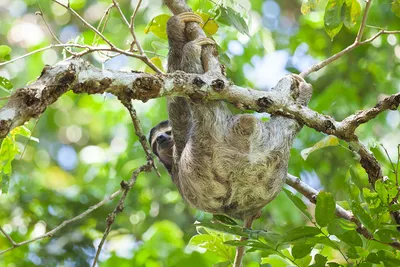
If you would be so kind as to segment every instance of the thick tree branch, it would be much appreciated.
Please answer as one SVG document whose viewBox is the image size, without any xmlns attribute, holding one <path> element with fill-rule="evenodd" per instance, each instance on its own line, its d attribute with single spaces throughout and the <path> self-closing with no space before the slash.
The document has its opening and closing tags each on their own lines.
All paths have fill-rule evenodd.
<svg viewBox="0 0 400 267">
<path fill-rule="evenodd" d="M 43 113 L 46 108 L 53 103 L 63 94 L 71 89 L 76 93 L 86 93 L 91 94 L 108 92 L 117 96 L 123 103 L 135 99 L 145 101 L 154 98 L 173 95 L 186 97 L 196 100 L 224 100 L 233 104 L 238 108 L 283 115 L 294 118 L 317 131 L 333 135 L 347 141 L 357 141 L 354 131 L 360 124 L 374 118 L 378 114 L 388 109 L 394 109 L 398 107 L 400 102 L 400 92 L 381 101 L 373 108 L 358 112 L 348 117 L 341 122 L 335 121 L 332 117 L 320 114 L 308 108 L 297 105 L 273 91 L 259 91 L 241 87 L 231 84 L 221 75 L 211 73 L 201 74 L 187 74 L 183 72 L 176 72 L 172 74 L 151 74 L 135 72 L 126 72 L 103 70 L 94 67 L 80 59 L 72 59 L 58 63 L 54 67 L 46 66 L 37 80 L 29 85 L 16 90 L 9 98 L 8 102 L 0 110 L 0 137 L 4 137 L 10 130 Z"/>
</svg>

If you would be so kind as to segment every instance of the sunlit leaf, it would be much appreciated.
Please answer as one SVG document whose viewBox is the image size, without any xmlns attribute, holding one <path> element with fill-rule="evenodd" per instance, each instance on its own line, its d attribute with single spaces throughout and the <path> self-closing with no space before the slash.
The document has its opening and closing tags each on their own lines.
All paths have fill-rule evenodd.
<svg viewBox="0 0 400 267">
<path fill-rule="evenodd" d="M 302 14 L 306 15 L 307 14 L 312 10 L 315 9 L 319 1 L 320 0 L 305 0 L 302 2 L 301 9 Z"/>
<path fill-rule="evenodd" d="M 166 30 L 167 22 L 171 16 L 166 14 L 162 14 L 153 18 L 147 26 L 145 27 L 144 31 L 147 35 L 150 32 L 161 38 L 166 40 L 168 39 Z"/>
<path fill-rule="evenodd" d="M 31 131 L 27 128 L 24 126 L 21 126 L 14 128 L 11 132 L 12 135 L 20 135 L 26 137 L 31 137 Z"/>
<path fill-rule="evenodd" d="M 232 255 L 231 247 L 223 243 L 223 241 L 220 237 L 213 235 L 205 234 L 201 234 L 203 235 L 197 235 L 193 236 L 189 242 L 192 245 L 197 246 L 201 248 L 204 248 L 217 254 L 221 256 L 227 260 L 231 260 L 230 259 Z"/>
<path fill-rule="evenodd" d="M 9 46 L 4 45 L 0 45 L 0 61 L 6 61 L 10 60 L 10 54 L 12 50 Z"/>
<path fill-rule="evenodd" d="M 341 29 L 343 24 L 341 16 L 342 5 L 344 4 L 344 0 L 328 0 L 328 1 L 325 8 L 324 21 L 325 30 L 332 40 Z"/>
<path fill-rule="evenodd" d="M 400 17 L 400 0 L 393 0 L 392 4 L 392 8 L 391 9 L 394 14 L 399 17 Z"/>
<path fill-rule="evenodd" d="M 5 77 L 1 77 L 0 75 L 0 87 L 5 88 L 3 89 L 9 90 L 13 88 L 13 84 L 7 79 Z"/>
<path fill-rule="evenodd" d="M 337 146 L 339 145 L 339 141 L 338 138 L 332 135 L 328 135 L 330 136 L 327 136 L 318 142 L 313 146 L 309 148 L 307 148 L 301 151 L 301 155 L 304 160 L 307 160 L 307 157 L 313 152 L 319 149 L 325 148 L 326 147 Z"/>
<path fill-rule="evenodd" d="M 205 33 L 209 35 L 214 35 L 218 30 L 218 25 L 213 18 L 211 18 L 208 14 L 199 12 L 194 12 L 197 14 L 201 17 L 204 22 L 201 26 Z"/>
<path fill-rule="evenodd" d="M 356 24 L 358 19 L 360 18 L 361 12 L 361 6 L 358 0 L 345 0 L 345 2 L 343 6 L 342 14 L 343 18 L 343 22 L 346 27 L 350 29 L 351 28 Z"/>
<path fill-rule="evenodd" d="M 313 219 L 310 213 L 308 212 L 307 207 L 301 199 L 295 195 L 290 191 L 284 188 L 283 190 L 290 199 L 296 206 L 308 219 L 312 221 Z"/>
<path fill-rule="evenodd" d="M 249 36 L 249 31 L 248 26 L 246 22 L 240 14 L 234 10 L 232 8 L 228 7 L 221 6 L 219 10 L 221 14 L 219 18 L 218 17 L 218 21 L 227 25 L 230 25 L 236 28 L 240 33 L 245 34 Z"/>
<path fill-rule="evenodd" d="M 14 159 L 17 154 L 19 154 L 19 150 L 14 138 L 9 133 L 3 140 L 1 144 L 0 153 L 0 170 L 3 174 L 10 175 L 12 170 L 11 163 Z"/>
<path fill-rule="evenodd" d="M 73 9 L 80 9 L 84 7 L 86 3 L 86 0 L 69 0 L 70 7 Z"/>
<path fill-rule="evenodd" d="M 336 204 L 334 199 L 332 195 L 330 193 L 323 191 L 322 191 L 318 193 L 315 212 L 316 222 L 322 227 L 323 227 L 329 224 L 335 217 Z"/>
</svg>

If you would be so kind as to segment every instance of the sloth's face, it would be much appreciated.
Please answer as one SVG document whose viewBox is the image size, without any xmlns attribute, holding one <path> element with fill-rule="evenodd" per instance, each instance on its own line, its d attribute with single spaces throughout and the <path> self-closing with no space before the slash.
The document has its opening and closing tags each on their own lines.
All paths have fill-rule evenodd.
<svg viewBox="0 0 400 267">
<path fill-rule="evenodd" d="M 163 124 L 160 124 L 153 128 L 150 138 L 151 140 L 151 145 L 153 153 L 156 154 L 159 159 L 165 166 L 168 170 L 172 167 L 172 163 L 173 155 L 172 157 L 174 143 L 171 132 L 171 126 Z"/>
<path fill-rule="evenodd" d="M 172 150 L 174 143 L 171 135 L 171 131 L 169 130 L 163 133 L 159 133 L 157 137 L 156 138 L 156 146 L 157 154 L 161 161 L 163 163 L 168 166 L 172 166 Z"/>
</svg>

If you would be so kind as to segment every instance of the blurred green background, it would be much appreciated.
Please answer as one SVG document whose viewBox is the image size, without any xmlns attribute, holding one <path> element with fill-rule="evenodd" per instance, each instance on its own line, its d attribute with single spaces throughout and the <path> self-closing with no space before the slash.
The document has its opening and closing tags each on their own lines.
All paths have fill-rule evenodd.
<svg viewBox="0 0 400 267">
<path fill-rule="evenodd" d="M 39 119 L 30 121 L 26 126 L 39 141 L 29 141 L 24 137 L 17 137 L 18 146 L 23 153 L 22 158 L 13 162 L 13 171 L 7 194 L 0 194 L 0 224 L 17 242 L 29 239 L 52 229 L 65 220 L 72 218 L 120 188 L 120 180 L 129 179 L 131 171 L 145 163 L 145 156 L 134 132 L 128 112 L 113 95 L 75 95 L 70 91 L 48 108 Z M 360 23 L 350 30 L 343 28 L 332 42 L 325 32 L 323 21 L 325 1 L 319 3 L 316 10 L 304 16 L 300 11 L 301 1 L 241 0 L 221 2 L 237 11 L 248 25 L 248 35 L 238 32 L 237 28 L 226 25 L 217 20 L 220 29 L 213 37 L 219 45 L 230 80 L 241 86 L 267 90 L 288 72 L 298 73 L 315 63 L 340 51 L 354 41 Z M 188 244 L 191 237 L 196 234 L 195 221 L 210 219 L 211 215 L 193 209 L 183 202 L 166 171 L 159 165 L 162 176 L 161 180 L 153 173 L 142 173 L 126 199 L 124 212 L 118 216 L 100 258 L 99 266 L 211 266 L 225 257 Z M 312 74 L 308 79 L 315 89 L 309 107 L 340 120 L 360 109 L 373 106 L 384 96 L 400 91 L 400 53 L 399 36 L 385 35 L 366 45 L 360 47 L 317 73 Z M 91 262 L 106 225 L 106 217 L 115 207 L 117 199 L 82 219 L 68 226 L 51 238 L 20 247 L 0 256 L 0 266 L 88 266 Z M 358 175 L 357 186 L 368 187 L 368 178 L 344 142 L 341 146 L 319 150 L 311 154 L 305 162 L 300 155 L 300 151 L 317 143 L 325 136 L 305 126 L 294 143 L 289 168 L 290 173 L 300 177 L 314 188 L 332 192 L 338 202 L 343 200 L 346 174 L 351 166 Z M 0 44 L 12 47 L 11 59 L 55 42 L 40 16 L 35 14 L 39 9 L 37 0 L 1 0 L 0 5 Z M 55 34 L 63 42 L 93 43 L 94 34 L 69 12 L 51 1 L 39 1 L 44 17 Z M 61 48 L 53 48 L 0 67 L 0 75 L 9 79 L 17 89 L 38 78 L 45 64 L 55 64 L 64 58 Z M 254 229 L 262 229 L 282 233 L 309 222 L 282 192 L 278 197 L 263 210 L 262 217 L 254 223 Z M 144 28 L 157 15 L 170 13 L 160 0 L 144 0 L 138 12 L 135 25 L 137 36 L 150 58 L 158 53 L 165 67 L 168 48 L 167 41 L 151 33 L 145 34 Z M 399 134 L 400 115 L 398 111 L 388 111 L 356 131 L 363 142 L 369 143 L 375 140 L 384 145 L 392 158 L 396 159 Z M 145 132 L 160 121 L 167 118 L 165 98 L 143 102 L 133 101 Z M 400 20 L 390 10 L 390 1 L 376 0 L 373 4 L 367 24 L 399 31 Z M 97 53 L 85 56 L 94 66 L 117 70 L 145 70 L 145 64 L 135 59 L 119 55 L 105 62 L 105 57 Z M 114 8 L 103 34 L 119 47 L 127 49 L 131 39 L 129 31 Z M 110 1 L 71 0 L 71 7 L 90 23 L 96 26 Z M 189 7 L 213 17 L 218 5 L 210 1 L 188 0 Z M 259 266 L 262 254 L 256 252 L 245 255 L 246 266 Z M 119 0 L 120 5 L 128 19 L 138 1 Z M 373 151 L 383 165 L 384 175 L 389 175 L 387 158 L 379 148 Z M 10 246 L 5 237 L 0 235 L 0 251 Z M 323 254 L 344 261 L 330 249 L 326 248 Z M 379 30 L 368 28 L 364 31 L 367 38 Z M 272 266 L 286 266 L 281 260 L 276 259 Z M 8 92 L 0 90 L 0 97 L 8 96 Z"/>
</svg>

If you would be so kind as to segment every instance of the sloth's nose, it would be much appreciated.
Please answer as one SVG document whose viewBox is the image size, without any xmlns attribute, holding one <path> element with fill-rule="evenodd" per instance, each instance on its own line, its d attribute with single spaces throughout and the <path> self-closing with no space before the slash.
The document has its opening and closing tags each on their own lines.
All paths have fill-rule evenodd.
<svg viewBox="0 0 400 267">
<path fill-rule="evenodd" d="M 169 136 L 168 138 L 168 135 L 167 135 L 163 133 L 164 134 L 160 134 L 156 139 L 157 143 L 161 143 L 167 140 L 168 140 Z"/>
</svg>

